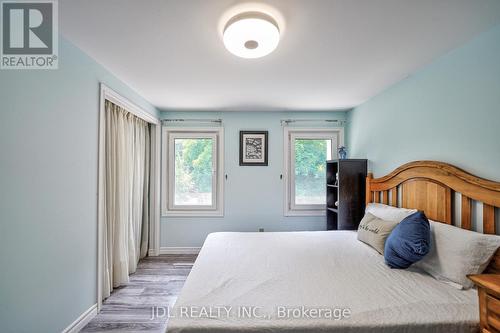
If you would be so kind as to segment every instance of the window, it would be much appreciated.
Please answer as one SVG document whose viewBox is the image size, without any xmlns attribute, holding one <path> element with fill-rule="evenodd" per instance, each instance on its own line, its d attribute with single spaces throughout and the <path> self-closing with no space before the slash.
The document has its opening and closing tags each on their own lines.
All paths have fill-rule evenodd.
<svg viewBox="0 0 500 333">
<path fill-rule="evenodd" d="M 343 133 L 342 129 L 307 129 L 285 128 L 284 132 L 285 146 L 285 216 L 312 216 L 323 215 L 325 211 L 326 201 L 326 178 L 325 161 L 337 157 L 337 148 L 342 139 Z"/>
<path fill-rule="evenodd" d="M 164 215 L 173 216 L 223 216 L 222 184 L 223 166 L 223 152 L 222 148 L 223 140 L 223 128 L 194 129 L 176 128 L 164 128 L 164 150 L 163 155 L 164 173 L 162 210 Z"/>
</svg>

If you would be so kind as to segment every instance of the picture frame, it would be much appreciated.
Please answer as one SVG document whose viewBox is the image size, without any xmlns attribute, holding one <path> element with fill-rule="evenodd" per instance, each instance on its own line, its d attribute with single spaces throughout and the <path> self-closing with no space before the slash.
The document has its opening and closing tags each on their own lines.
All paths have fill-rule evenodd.
<svg viewBox="0 0 500 333">
<path fill-rule="evenodd" d="M 240 131 L 240 142 L 239 165 L 242 166 L 268 166 L 268 131 Z"/>
</svg>

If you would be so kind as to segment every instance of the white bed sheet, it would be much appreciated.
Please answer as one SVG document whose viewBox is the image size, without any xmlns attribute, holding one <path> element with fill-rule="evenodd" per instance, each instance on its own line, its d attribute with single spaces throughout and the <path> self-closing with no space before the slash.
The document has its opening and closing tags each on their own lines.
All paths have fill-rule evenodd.
<svg viewBox="0 0 500 333">
<path fill-rule="evenodd" d="M 420 332 L 436 333 L 461 332 L 477 332 L 479 319 L 477 295 L 475 290 L 458 290 L 418 271 L 389 269 L 384 263 L 384 258 L 370 247 L 356 240 L 356 231 L 320 231 L 316 232 L 237 233 L 215 233 L 208 236 L 200 253 L 171 313 L 167 331 L 171 333 L 212 332 L 295 332 L 403 332 L 407 333 Z M 302 306 L 311 309 L 350 308 L 351 317 L 336 320 L 326 317 L 311 319 L 300 315 L 296 318 L 279 318 L 279 308 L 296 309 Z M 243 318 L 237 314 L 243 307 L 252 307 L 261 318 Z"/>
</svg>

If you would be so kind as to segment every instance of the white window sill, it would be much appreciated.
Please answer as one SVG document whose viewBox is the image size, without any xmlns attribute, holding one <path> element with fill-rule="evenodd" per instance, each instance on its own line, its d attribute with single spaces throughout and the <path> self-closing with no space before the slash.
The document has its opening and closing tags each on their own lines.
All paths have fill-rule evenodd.
<svg viewBox="0 0 500 333">
<path fill-rule="evenodd" d="M 288 217 L 301 216 L 303 217 L 308 216 L 312 217 L 317 216 L 326 216 L 326 210 L 293 210 L 289 211 L 284 212 L 284 216 Z"/>
<path fill-rule="evenodd" d="M 168 211 L 162 213 L 162 217 L 224 217 L 224 216 L 223 212 L 217 211 L 198 211 L 200 212 L 194 211 Z"/>
</svg>

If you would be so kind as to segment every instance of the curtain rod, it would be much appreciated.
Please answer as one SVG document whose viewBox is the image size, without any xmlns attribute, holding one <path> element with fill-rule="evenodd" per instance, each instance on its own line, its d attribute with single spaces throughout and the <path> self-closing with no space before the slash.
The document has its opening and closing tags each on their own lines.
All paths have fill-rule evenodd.
<svg viewBox="0 0 500 333">
<path fill-rule="evenodd" d="M 281 121 L 280 119 L 281 125 L 287 125 L 291 123 L 300 122 L 319 122 L 338 123 L 342 125 L 346 122 L 344 120 L 330 119 L 282 119 Z"/>
<path fill-rule="evenodd" d="M 222 119 L 163 119 L 162 122 L 209 122 L 222 124 Z"/>
<path fill-rule="evenodd" d="M 345 122 L 344 120 L 330 119 L 283 119 L 281 120 L 280 121 L 281 125 L 285 124 L 287 125 L 291 123 L 300 122 L 320 122 L 335 123 L 344 124 Z M 206 122 L 217 123 L 221 124 L 222 123 L 222 119 L 183 119 L 179 118 L 177 119 L 163 119 L 162 122 Z"/>
</svg>

